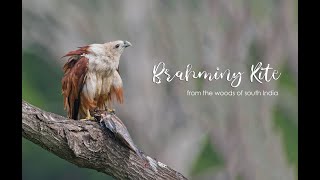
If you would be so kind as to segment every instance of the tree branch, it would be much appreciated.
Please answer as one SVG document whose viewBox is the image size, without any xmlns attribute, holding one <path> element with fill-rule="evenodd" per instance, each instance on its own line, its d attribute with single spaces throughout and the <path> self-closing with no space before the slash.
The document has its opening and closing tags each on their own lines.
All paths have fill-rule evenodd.
<svg viewBox="0 0 320 180">
<path fill-rule="evenodd" d="M 144 180 L 155 179 L 165 179 L 174 180 L 187 179 L 181 174 L 172 169 L 168 166 L 149 157 L 150 156 L 145 156 L 150 166 L 146 166 L 145 162 L 131 150 L 111 135 L 96 122 L 70 120 L 70 119 L 48 112 L 46 112 L 22 100 L 22 136 L 52 153 L 80 167 L 93 169 L 111 176 L 117 179 L 140 179 Z"/>
</svg>

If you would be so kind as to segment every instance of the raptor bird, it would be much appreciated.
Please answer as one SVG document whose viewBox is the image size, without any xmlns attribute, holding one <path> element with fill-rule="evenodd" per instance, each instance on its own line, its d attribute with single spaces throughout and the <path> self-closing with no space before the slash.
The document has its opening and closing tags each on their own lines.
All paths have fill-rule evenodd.
<svg viewBox="0 0 320 180">
<path fill-rule="evenodd" d="M 124 101 L 122 80 L 119 73 L 119 63 L 120 57 L 126 47 L 132 46 L 130 42 L 126 41 L 119 40 L 110 42 L 102 44 L 93 44 L 81 47 L 76 50 L 68 52 L 64 57 L 70 57 L 63 67 L 64 75 L 62 79 L 62 92 L 64 99 L 64 107 L 68 113 L 68 117 L 72 119 L 90 120 L 94 120 L 90 113 L 92 110 L 104 110 L 113 111 L 111 107 L 115 98 L 121 105 Z"/>
</svg>

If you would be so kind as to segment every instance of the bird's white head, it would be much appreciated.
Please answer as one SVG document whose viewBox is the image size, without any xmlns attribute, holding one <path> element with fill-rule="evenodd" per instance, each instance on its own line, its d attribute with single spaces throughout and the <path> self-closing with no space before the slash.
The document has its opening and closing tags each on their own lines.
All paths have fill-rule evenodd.
<svg viewBox="0 0 320 180">
<path fill-rule="evenodd" d="M 90 51 L 97 56 L 107 56 L 110 58 L 115 59 L 119 59 L 121 55 L 126 47 L 132 46 L 132 45 L 129 41 L 117 40 L 115 41 L 113 41 L 102 44 L 91 44 L 90 47 Z"/>
</svg>

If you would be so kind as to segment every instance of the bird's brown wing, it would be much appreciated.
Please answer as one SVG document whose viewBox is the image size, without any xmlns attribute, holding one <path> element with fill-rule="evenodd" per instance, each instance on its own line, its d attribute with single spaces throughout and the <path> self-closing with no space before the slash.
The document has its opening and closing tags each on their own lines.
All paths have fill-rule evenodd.
<svg viewBox="0 0 320 180">
<path fill-rule="evenodd" d="M 81 46 L 83 47 L 78 47 L 78 49 L 73 51 L 68 52 L 67 54 L 62 57 L 62 58 L 64 57 L 68 57 L 69 55 L 69 57 L 73 56 L 74 58 L 79 59 L 79 56 L 83 54 L 87 54 L 88 52 L 88 50 L 89 46 Z"/>
<path fill-rule="evenodd" d="M 82 90 L 85 81 L 86 75 L 88 68 L 88 59 L 83 56 L 79 56 L 84 53 L 85 53 L 84 48 L 78 50 L 69 52 L 66 56 L 71 56 L 68 61 L 64 66 L 63 68 L 64 72 L 64 75 L 62 79 L 62 93 L 64 97 L 64 108 L 67 109 L 68 115 L 68 117 L 73 119 L 77 119 L 79 111 L 80 105 L 80 94 Z"/>
</svg>

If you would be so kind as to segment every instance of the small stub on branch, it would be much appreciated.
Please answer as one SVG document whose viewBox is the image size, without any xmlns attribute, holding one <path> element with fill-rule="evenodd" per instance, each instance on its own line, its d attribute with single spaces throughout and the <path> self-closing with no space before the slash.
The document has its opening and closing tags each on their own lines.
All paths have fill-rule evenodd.
<svg viewBox="0 0 320 180">
<path fill-rule="evenodd" d="M 110 112 L 103 110 L 95 110 L 93 114 L 93 115 L 98 122 L 99 122 L 102 127 L 107 129 L 112 132 L 115 136 L 117 138 L 123 143 L 131 150 L 137 154 L 142 160 L 146 161 L 146 157 L 143 153 L 143 152 L 139 150 L 133 141 L 126 127 L 122 121 L 116 116 L 114 112 Z"/>
<path fill-rule="evenodd" d="M 144 162 L 146 168 L 151 168 L 154 172 L 158 172 L 158 167 L 165 168 L 168 166 L 148 156 L 144 155 L 142 151 L 140 151 L 134 143 L 126 127 L 122 121 L 116 116 L 114 112 L 110 112 L 103 110 L 95 110 L 93 115 L 103 128 L 105 128 L 112 132 L 115 136 L 117 138 L 123 143 L 131 150 L 137 154 Z"/>
</svg>

